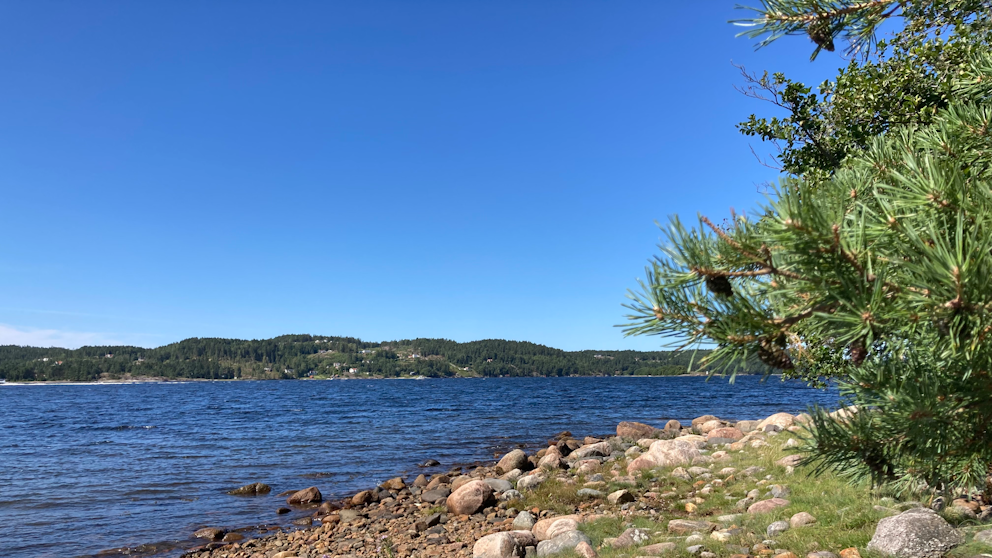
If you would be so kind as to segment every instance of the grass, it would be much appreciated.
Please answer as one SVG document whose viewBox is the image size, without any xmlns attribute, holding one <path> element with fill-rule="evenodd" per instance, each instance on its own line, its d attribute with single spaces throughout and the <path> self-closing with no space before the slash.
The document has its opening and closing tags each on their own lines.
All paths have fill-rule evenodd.
<svg viewBox="0 0 992 558">
<path fill-rule="evenodd" d="M 740 533 L 723 544 L 704 535 L 703 547 L 722 558 L 739 552 L 728 545 L 753 547 L 767 539 L 766 528 L 771 522 L 790 519 L 795 513 L 808 512 L 816 518 L 815 524 L 791 529 L 776 536 L 770 548 L 791 551 L 801 558 L 814 551 L 825 550 L 838 554 L 842 549 L 856 547 L 864 558 L 883 558 L 865 550 L 878 522 L 889 514 L 873 509 L 877 505 L 891 506 L 895 503 L 865 485 L 854 484 L 830 472 L 815 477 L 809 476 L 801 467 L 791 474 L 774 462 L 796 451 L 782 446 L 792 436 L 788 431 L 765 438 L 769 445 L 759 448 L 747 448 L 742 452 L 728 452 L 726 459 L 714 463 L 710 470 L 715 477 L 703 483 L 686 481 L 671 476 L 671 467 L 636 476 L 634 485 L 617 482 L 614 470 L 621 477 L 625 476 L 626 458 L 604 464 L 602 472 L 607 484 L 596 489 L 606 494 L 624 487 L 639 496 L 645 492 L 677 492 L 677 498 L 649 500 L 645 510 L 636 505 L 627 511 L 606 503 L 605 498 L 592 501 L 578 497 L 577 491 L 583 487 L 586 478 L 579 476 L 572 485 L 553 478 L 525 494 L 524 500 L 513 504 L 518 509 L 552 510 L 555 514 L 570 514 L 582 510 L 600 514 L 601 518 L 581 524 L 581 529 L 591 539 L 601 558 L 625 558 L 638 556 L 637 548 L 615 549 L 601 545 L 605 539 L 619 536 L 627 528 L 638 527 L 652 534 L 648 544 L 669 541 L 677 543 L 676 553 L 667 555 L 688 557 L 684 537 L 669 536 L 667 525 L 671 519 L 702 519 L 718 523 L 717 516 L 741 514 L 732 524 L 722 523 L 721 527 L 740 527 Z M 770 498 L 769 487 L 773 483 L 789 488 L 789 505 L 764 514 L 752 515 L 734 507 L 752 489 L 760 490 L 759 500 Z M 950 552 L 950 558 L 962 558 L 992 551 L 992 546 L 969 542 Z M 726 467 L 734 467 L 738 471 L 719 484 L 717 472 Z M 693 513 L 685 511 L 685 500 L 694 497 L 701 498 Z M 763 471 L 749 478 L 740 472 L 751 466 L 764 467 Z M 989 526 L 966 525 L 965 529 L 972 534 Z M 710 483 L 712 492 L 702 496 L 699 491 L 705 483 Z"/>
</svg>

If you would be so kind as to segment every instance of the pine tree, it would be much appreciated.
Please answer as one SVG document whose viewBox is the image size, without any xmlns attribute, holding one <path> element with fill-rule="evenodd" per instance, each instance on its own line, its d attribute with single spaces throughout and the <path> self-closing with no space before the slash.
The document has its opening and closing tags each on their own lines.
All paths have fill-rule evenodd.
<svg viewBox="0 0 992 558">
<path fill-rule="evenodd" d="M 826 87 L 830 94 L 805 105 L 824 126 L 803 145 L 787 145 L 793 164 L 765 206 L 751 216 L 736 216 L 721 225 L 701 215 L 695 228 L 672 217 L 662 255 L 651 261 L 641 291 L 631 293 L 629 333 L 668 336 L 681 346 L 714 345 L 710 366 L 758 360 L 775 369 L 834 376 L 844 398 L 857 410 L 837 416 L 815 408 L 807 455 L 817 469 L 831 468 L 855 478 L 936 490 L 987 488 L 992 468 L 992 293 L 992 89 L 992 59 L 988 46 L 990 4 L 977 1 L 917 2 L 838 2 L 767 0 L 747 35 L 766 38 L 758 46 L 785 34 L 807 33 L 816 44 L 814 55 L 846 39 L 851 51 L 871 54 Z M 899 120 L 900 108 L 869 94 L 876 78 L 910 86 L 911 76 L 926 74 L 935 92 L 917 118 Z M 892 43 L 874 41 L 874 31 L 882 20 L 899 15 L 905 24 Z M 817 143 L 838 147 L 836 160 L 816 159 L 816 150 L 802 150 Z M 798 118 L 779 124 L 778 140 L 808 124 Z M 848 80 L 840 94 L 836 84 Z"/>
</svg>

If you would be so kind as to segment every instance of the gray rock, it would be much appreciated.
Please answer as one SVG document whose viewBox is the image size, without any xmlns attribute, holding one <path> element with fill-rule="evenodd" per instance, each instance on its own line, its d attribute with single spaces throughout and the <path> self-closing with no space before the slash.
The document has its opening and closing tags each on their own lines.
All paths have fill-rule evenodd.
<svg viewBox="0 0 992 558">
<path fill-rule="evenodd" d="M 987 529 L 989 530 L 982 531 L 974 535 L 974 541 L 982 543 L 989 545 L 992 545 L 992 529 Z"/>
<path fill-rule="evenodd" d="M 542 474 L 532 474 L 520 478 L 517 482 L 517 489 L 522 490 L 533 489 L 545 481 L 546 477 Z"/>
<path fill-rule="evenodd" d="M 786 531 L 790 530 L 790 523 L 787 521 L 776 521 L 771 524 L 767 527 L 766 532 L 767 536 L 771 537 L 775 537 Z"/>
<path fill-rule="evenodd" d="M 791 494 L 791 490 L 787 487 L 782 485 L 775 484 L 770 486 L 770 492 L 772 497 L 777 498 L 785 498 Z"/>
<path fill-rule="evenodd" d="M 484 536 L 477 541 L 473 548 L 473 558 L 516 558 L 519 552 L 517 541 L 512 534 L 505 532 L 501 532 Z"/>
<path fill-rule="evenodd" d="M 238 495 L 251 496 L 264 494 L 268 494 L 271 490 L 270 486 L 260 482 L 257 482 L 243 486 L 239 488 L 229 491 L 228 494 L 233 495 Z"/>
<path fill-rule="evenodd" d="M 537 554 L 538 558 L 558 554 L 565 551 L 574 549 L 579 543 L 584 542 L 591 545 L 591 541 L 586 535 L 579 531 L 568 531 L 554 538 L 539 542 L 537 546 Z"/>
<path fill-rule="evenodd" d="M 606 495 L 604 493 L 594 489 L 588 488 L 584 488 L 577 491 L 577 495 L 582 498 L 602 498 Z"/>
<path fill-rule="evenodd" d="M 523 499 L 523 495 L 519 491 L 512 489 L 506 491 L 501 493 L 497 498 L 501 501 L 507 501 L 518 500 Z"/>
<path fill-rule="evenodd" d="M 702 545 L 696 544 L 698 545 L 694 545 L 686 547 L 686 552 L 692 555 L 696 555 L 700 553 L 703 549 L 703 545 Z"/>
<path fill-rule="evenodd" d="M 483 481 L 492 488 L 494 492 L 499 493 L 504 492 L 513 488 L 512 484 L 508 481 L 499 479 L 494 479 L 488 478 Z"/>
<path fill-rule="evenodd" d="M 963 542 L 963 536 L 932 510 L 925 508 L 914 508 L 895 516 L 882 519 L 877 526 L 875 534 L 867 546 L 867 550 L 902 558 L 939 558 Z"/>
<path fill-rule="evenodd" d="M 434 503 L 445 500 L 451 493 L 451 490 L 446 487 L 442 487 L 426 491 L 421 494 L 421 500 L 428 503 Z"/>
<path fill-rule="evenodd" d="M 536 521 L 533 515 L 526 511 L 522 511 L 517 515 L 512 524 L 514 529 L 524 530 L 528 530 L 532 529 Z"/>
</svg>

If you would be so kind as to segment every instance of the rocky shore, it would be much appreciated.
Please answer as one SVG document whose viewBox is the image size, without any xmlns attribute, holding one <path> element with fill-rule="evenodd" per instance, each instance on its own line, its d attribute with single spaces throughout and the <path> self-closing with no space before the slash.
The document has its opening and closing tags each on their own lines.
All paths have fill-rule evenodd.
<svg viewBox="0 0 992 558">
<path fill-rule="evenodd" d="M 530 455 L 517 448 L 492 465 L 413 478 L 394 478 L 341 502 L 325 502 L 317 486 L 286 494 L 288 507 L 312 509 L 301 529 L 248 540 L 238 533 L 207 528 L 196 533 L 206 544 L 185 554 L 191 558 L 540 558 L 562 555 L 597 558 L 662 556 L 812 558 L 861 558 L 861 553 L 912 558 L 931 558 L 992 544 L 992 530 L 982 530 L 981 523 L 992 518 L 992 508 L 978 496 L 963 495 L 949 503 L 899 502 L 828 476 L 812 478 L 795 472 L 802 460 L 796 449 L 809 416 L 778 413 L 762 420 L 726 421 L 707 414 L 685 425 L 673 420 L 661 427 L 623 421 L 610 438 L 576 438 L 562 431 L 544 448 Z M 237 490 L 243 495 L 267 493 L 270 487 L 256 483 Z"/>
</svg>

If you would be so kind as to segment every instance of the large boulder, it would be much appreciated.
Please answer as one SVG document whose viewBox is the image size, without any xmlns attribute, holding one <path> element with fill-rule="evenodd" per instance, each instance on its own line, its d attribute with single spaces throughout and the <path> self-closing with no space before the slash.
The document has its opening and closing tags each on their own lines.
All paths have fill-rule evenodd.
<svg viewBox="0 0 992 558">
<path fill-rule="evenodd" d="M 711 443 L 728 443 L 739 440 L 745 436 L 739 429 L 731 427 L 721 427 L 710 430 L 707 434 L 707 440 Z"/>
<path fill-rule="evenodd" d="M 579 515 L 567 515 L 565 516 L 561 516 L 543 519 L 536 522 L 532 528 L 532 532 L 538 541 L 548 540 L 550 538 L 549 532 L 556 522 L 564 520 L 569 520 L 577 522 L 580 520 Z"/>
<path fill-rule="evenodd" d="M 629 463 L 627 469 L 628 474 L 632 474 L 637 471 L 663 467 L 687 465 L 691 465 L 694 459 L 700 457 L 700 453 L 693 442 L 680 439 L 660 440 L 652 443 L 648 451 Z"/>
<path fill-rule="evenodd" d="M 502 457 L 497 464 L 497 466 L 503 473 L 518 469 L 525 470 L 529 464 L 526 453 L 519 449 L 514 449 Z"/>
<path fill-rule="evenodd" d="M 652 437 L 657 429 L 656 428 L 646 424 L 637 422 L 629 422 L 625 421 L 618 423 L 616 431 L 618 437 L 632 439 L 648 438 Z"/>
<path fill-rule="evenodd" d="M 310 487 L 296 492 L 287 498 L 287 503 L 291 505 L 302 505 L 320 502 L 322 501 L 322 496 L 317 487 Z"/>
<path fill-rule="evenodd" d="M 586 535 L 579 531 L 569 531 L 552 539 L 545 540 L 538 543 L 537 548 L 537 556 L 540 558 L 547 556 L 555 555 L 566 551 L 575 549 L 582 542 L 591 545 L 591 541 Z"/>
<path fill-rule="evenodd" d="M 555 469 L 564 468 L 563 460 L 563 456 L 560 450 L 555 446 L 550 446 L 544 455 L 540 459 L 538 463 L 538 468 L 548 468 Z"/>
<path fill-rule="evenodd" d="M 779 427 L 782 429 L 786 429 L 794 424 L 795 417 L 788 413 L 777 413 L 763 420 L 757 425 L 756 430 L 764 430 L 767 425 L 774 425 Z"/>
<path fill-rule="evenodd" d="M 867 546 L 868 550 L 901 558 L 939 558 L 964 541 L 962 535 L 930 508 L 913 508 L 898 515 L 880 520 L 875 533 Z"/>
<path fill-rule="evenodd" d="M 696 427 L 700 434 L 706 435 L 711 431 L 720 428 L 724 426 L 723 422 L 717 419 L 714 419 L 701 424 Z"/>
<path fill-rule="evenodd" d="M 470 515 L 475 513 L 494 501 L 492 487 L 480 480 L 473 480 L 463 485 L 452 493 L 447 499 L 446 503 L 449 513 L 460 515 Z"/>
<path fill-rule="evenodd" d="M 526 547 L 535 545 L 536 541 L 531 533 L 527 531 L 511 531 L 496 533 L 484 536 L 477 541 L 473 548 L 473 558 L 515 558 L 524 556 Z"/>
</svg>

